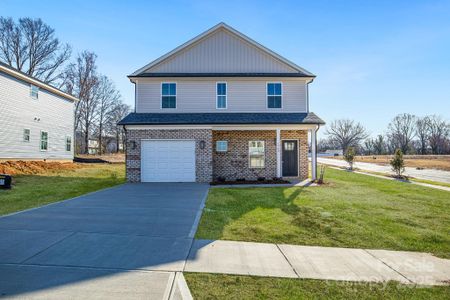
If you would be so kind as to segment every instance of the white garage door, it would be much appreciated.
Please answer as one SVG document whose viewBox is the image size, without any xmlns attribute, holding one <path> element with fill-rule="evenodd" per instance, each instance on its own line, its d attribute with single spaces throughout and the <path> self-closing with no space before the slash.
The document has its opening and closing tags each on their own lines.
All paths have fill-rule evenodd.
<svg viewBox="0 0 450 300">
<path fill-rule="evenodd" d="M 195 141 L 181 140 L 146 140 L 141 142 L 141 182 L 195 182 Z"/>
</svg>

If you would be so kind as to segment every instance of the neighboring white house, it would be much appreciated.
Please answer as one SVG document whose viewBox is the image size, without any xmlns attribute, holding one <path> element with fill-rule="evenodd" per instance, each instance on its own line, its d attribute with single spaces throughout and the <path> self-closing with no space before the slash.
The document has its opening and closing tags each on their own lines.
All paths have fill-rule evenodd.
<svg viewBox="0 0 450 300">
<path fill-rule="evenodd" d="M 15 160 L 19 159 L 32 160 L 40 160 L 44 159 L 55 160 L 72 160 L 74 152 L 74 104 L 78 99 L 53 87 L 27 75 L 0 62 L 0 160 Z"/>
</svg>

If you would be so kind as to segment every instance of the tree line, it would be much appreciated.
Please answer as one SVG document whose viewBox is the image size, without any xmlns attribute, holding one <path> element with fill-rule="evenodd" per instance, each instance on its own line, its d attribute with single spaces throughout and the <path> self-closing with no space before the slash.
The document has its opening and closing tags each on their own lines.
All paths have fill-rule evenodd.
<svg viewBox="0 0 450 300">
<path fill-rule="evenodd" d="M 124 103 L 121 95 L 110 78 L 99 72 L 97 64 L 97 55 L 93 52 L 85 50 L 73 57 L 71 47 L 68 43 L 63 43 L 55 36 L 55 30 L 45 23 L 41 19 L 21 18 L 16 22 L 11 18 L 0 17 L 0 60 L 14 68 L 26 74 L 62 90 L 81 100 L 75 104 L 74 133 L 76 144 L 75 153 L 89 153 L 89 139 L 94 139 L 98 141 L 98 152 L 101 154 L 105 152 L 119 152 L 121 144 L 124 140 L 124 133 L 121 127 L 116 123 L 129 113 L 130 107 Z"/>
<path fill-rule="evenodd" d="M 355 148 L 358 154 L 367 155 L 377 155 L 394 154 L 397 149 L 400 149 L 403 154 L 433 154 L 437 155 L 450 154 L 450 124 L 443 117 L 436 115 L 431 115 L 420 117 L 412 114 L 404 113 L 394 117 L 388 125 L 385 133 L 372 137 L 361 123 L 348 119 L 335 120 L 331 122 L 325 133 L 326 138 L 320 140 L 318 146 L 320 151 L 325 151 L 331 149 L 337 149 L 341 150 L 345 153 L 349 147 Z"/>
</svg>

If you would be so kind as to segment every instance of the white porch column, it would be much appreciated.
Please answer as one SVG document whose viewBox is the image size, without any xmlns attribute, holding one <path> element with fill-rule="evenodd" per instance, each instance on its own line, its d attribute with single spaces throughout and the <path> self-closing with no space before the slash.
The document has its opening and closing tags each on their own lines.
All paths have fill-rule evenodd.
<svg viewBox="0 0 450 300">
<path fill-rule="evenodd" d="M 317 178 L 317 144 L 316 140 L 317 130 L 319 129 L 312 129 L 311 132 L 311 161 L 312 173 L 311 171 L 312 176 L 312 180 L 316 180 Z"/>
<path fill-rule="evenodd" d="M 281 177 L 281 138 L 280 129 L 276 129 L 276 159 L 277 173 L 277 177 Z"/>
</svg>

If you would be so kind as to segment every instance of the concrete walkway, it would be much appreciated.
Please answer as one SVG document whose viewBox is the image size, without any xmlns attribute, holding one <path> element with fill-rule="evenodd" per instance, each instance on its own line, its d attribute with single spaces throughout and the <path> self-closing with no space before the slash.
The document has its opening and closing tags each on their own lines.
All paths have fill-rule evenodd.
<svg viewBox="0 0 450 300">
<path fill-rule="evenodd" d="M 433 169 L 429 169 L 417 170 L 416 168 L 406 167 L 405 170 L 404 175 L 419 179 L 427 180 L 444 183 L 450 183 L 450 171 L 446 171 Z M 361 162 L 355 162 L 353 167 L 358 169 L 363 170 L 388 174 L 393 174 L 390 166 L 377 165 L 377 164 Z M 328 158 L 318 157 L 318 163 L 320 163 L 340 167 L 348 167 L 348 163 L 342 160 Z"/>
<path fill-rule="evenodd" d="M 382 282 L 392 280 L 407 284 L 432 285 L 444 285 L 450 283 L 450 260 L 438 258 L 426 253 L 394 251 L 306 246 L 228 241 L 195 240 L 183 271 L 244 275 L 331 280 L 377 282 Z"/>
</svg>

